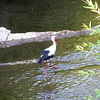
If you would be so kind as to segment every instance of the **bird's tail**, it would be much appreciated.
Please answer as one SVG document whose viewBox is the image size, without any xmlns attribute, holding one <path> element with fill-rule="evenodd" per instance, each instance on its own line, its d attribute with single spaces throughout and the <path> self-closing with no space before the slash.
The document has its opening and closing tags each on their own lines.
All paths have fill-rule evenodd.
<svg viewBox="0 0 100 100">
<path fill-rule="evenodd" d="M 44 59 L 40 58 L 37 63 L 41 64 L 43 61 L 43 60 Z"/>
</svg>

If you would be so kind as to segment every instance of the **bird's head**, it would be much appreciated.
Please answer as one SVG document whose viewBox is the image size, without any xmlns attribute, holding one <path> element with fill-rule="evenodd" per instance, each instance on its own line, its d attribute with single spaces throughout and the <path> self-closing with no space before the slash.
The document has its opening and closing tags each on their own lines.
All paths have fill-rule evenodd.
<svg viewBox="0 0 100 100">
<path fill-rule="evenodd" d="M 56 36 L 52 36 L 51 39 L 53 41 L 57 41 L 59 44 L 60 42 L 57 38 L 56 40 Z"/>
</svg>

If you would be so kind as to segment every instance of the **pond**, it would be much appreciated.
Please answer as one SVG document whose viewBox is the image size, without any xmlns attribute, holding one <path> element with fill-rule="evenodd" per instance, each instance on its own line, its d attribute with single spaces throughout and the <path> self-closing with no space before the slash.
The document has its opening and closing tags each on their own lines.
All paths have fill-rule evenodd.
<svg viewBox="0 0 100 100">
<path fill-rule="evenodd" d="M 80 30 L 84 27 L 82 27 L 82 23 L 88 24 L 90 21 L 94 21 L 92 22 L 92 26 L 97 25 L 98 25 L 97 21 L 92 20 L 97 16 L 97 15 L 91 12 L 91 11 L 84 8 L 82 6 L 86 4 L 81 1 L 83 0 L 49 0 L 51 1 L 43 0 L 23 0 L 12 0 L 12 2 L 10 3 L 6 3 L 2 0 L 0 3 L 0 25 L 1 27 L 5 27 L 10 30 L 14 33 L 28 32 L 37 31 L 35 32 L 54 31 L 58 31 L 67 29 L 68 30 Z M 99 4 L 100 4 L 100 0 L 96 0 Z"/>
<path fill-rule="evenodd" d="M 88 58 L 84 59 L 86 54 L 75 51 L 75 45 L 78 44 L 89 41 L 92 42 L 95 40 L 95 37 L 90 37 L 87 35 L 81 35 L 83 36 L 78 36 L 60 39 L 58 40 L 62 43 L 59 45 L 58 43 L 56 54 L 52 60 L 52 65 L 58 68 L 59 69 L 54 69 L 50 67 L 48 68 L 49 74 L 47 77 L 46 72 L 46 64 L 45 62 L 40 65 L 41 64 L 33 63 L 26 64 L 12 65 L 0 66 L 0 96 L 1 100 L 84 100 L 84 97 L 91 95 L 95 96 L 96 98 L 96 91 L 93 89 L 100 89 L 100 77 L 97 75 L 93 76 L 92 78 L 88 77 L 87 79 L 83 81 L 84 75 L 80 75 L 79 72 L 80 70 L 85 71 L 92 70 L 98 72 L 100 72 L 100 62 L 97 62 L 97 58 L 95 57 L 91 58 L 87 57 Z M 0 49 L 0 52 L 2 52 L 2 54 L 0 54 L 0 62 L 11 62 L 21 60 L 39 58 L 40 55 L 43 49 L 47 47 L 53 43 L 50 41 L 45 41 L 47 42 L 34 43 L 30 43 L 17 46 L 13 47 Z"/>
<path fill-rule="evenodd" d="M 37 42 L 29 43 L 11 47 L 7 48 L 0 48 L 0 99 L 3 100 L 84 100 L 84 97 L 91 95 L 96 98 L 96 91 L 93 89 L 100 89 L 100 77 L 97 75 L 93 76 L 92 78 L 88 77 L 87 79 L 83 81 L 84 75 L 80 75 L 79 72 L 80 70 L 85 71 L 92 70 L 96 72 L 100 72 L 100 63 L 97 59 L 95 55 L 91 60 L 90 57 L 85 58 L 86 53 L 81 53 L 77 51 L 75 51 L 75 45 L 81 44 L 88 41 L 95 43 L 97 42 L 95 36 L 93 37 L 86 35 L 80 35 L 82 36 L 77 36 L 60 39 L 58 40 L 62 43 L 57 45 L 57 51 L 53 59 L 52 60 L 52 65 L 58 68 L 59 69 L 54 69 L 50 67 L 48 68 L 49 74 L 47 77 L 46 72 L 46 64 L 45 62 L 41 64 L 33 63 L 18 64 L 12 65 L 7 65 L 7 64 L 3 66 L 1 63 L 13 62 L 20 61 L 30 60 L 35 58 L 37 59 L 39 58 L 42 51 L 44 49 L 51 45 L 52 43 L 51 41 Z M 2 0 L 0 3 L 0 25 L 9 29 L 13 32 L 17 32 L 22 33 L 20 32 L 37 31 L 43 32 L 46 31 L 58 31 L 66 29 L 69 30 L 81 30 L 82 28 L 82 23 L 86 23 L 87 24 L 94 19 L 96 15 L 92 13 L 88 10 L 83 8 L 84 3 L 80 0 L 45 0 L 29 0 L 23 0 L 14 0 L 10 3 L 6 3 Z M 95 20 L 92 25 L 96 25 L 98 24 Z M 100 0 L 97 0 L 99 3 L 100 4 Z"/>
</svg>

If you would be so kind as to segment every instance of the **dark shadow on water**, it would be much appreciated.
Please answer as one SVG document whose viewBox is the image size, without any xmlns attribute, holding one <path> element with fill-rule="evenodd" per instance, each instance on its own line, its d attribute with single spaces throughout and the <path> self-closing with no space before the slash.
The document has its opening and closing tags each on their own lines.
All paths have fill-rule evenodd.
<svg viewBox="0 0 100 100">
<path fill-rule="evenodd" d="M 82 23 L 88 24 L 88 23 L 94 19 L 97 15 L 92 13 L 88 10 L 83 8 L 82 6 L 85 5 L 82 1 L 83 0 L 49 0 L 51 1 L 43 0 L 23 0 L 14 0 L 10 3 L 0 2 L 0 24 L 1 28 L 2 26 L 7 28 L 11 30 L 14 33 L 18 32 L 17 33 L 33 31 L 39 32 L 44 31 L 51 31 L 68 30 L 81 30 L 82 28 Z M 98 25 L 98 21 L 93 21 L 92 23 L 93 27 L 94 25 Z M 100 1 L 98 0 L 98 3 L 100 3 Z"/>
</svg>

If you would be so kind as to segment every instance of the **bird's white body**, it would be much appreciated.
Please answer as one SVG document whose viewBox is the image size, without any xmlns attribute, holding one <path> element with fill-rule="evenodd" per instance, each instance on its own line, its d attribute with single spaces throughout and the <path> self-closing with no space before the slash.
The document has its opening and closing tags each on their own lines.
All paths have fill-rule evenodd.
<svg viewBox="0 0 100 100">
<path fill-rule="evenodd" d="M 40 64 L 45 60 L 47 60 L 51 58 L 55 55 L 56 49 L 56 41 L 58 41 L 60 43 L 56 38 L 55 40 L 55 36 L 52 36 L 51 39 L 53 43 L 54 44 L 49 47 L 43 50 L 43 51 L 39 59 L 38 63 L 40 63 Z"/>
<path fill-rule="evenodd" d="M 56 43 L 54 44 L 53 42 L 53 46 L 52 44 L 49 48 L 44 49 L 47 51 L 50 51 L 48 55 L 49 56 L 54 55 L 56 51 Z"/>
</svg>

